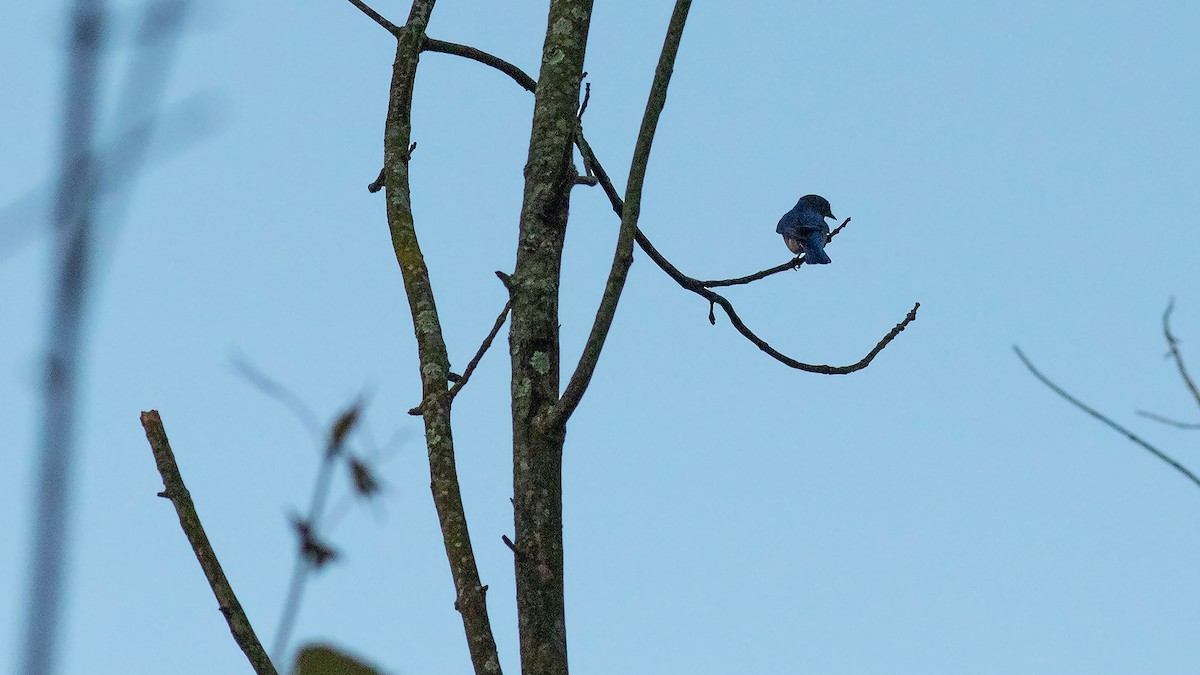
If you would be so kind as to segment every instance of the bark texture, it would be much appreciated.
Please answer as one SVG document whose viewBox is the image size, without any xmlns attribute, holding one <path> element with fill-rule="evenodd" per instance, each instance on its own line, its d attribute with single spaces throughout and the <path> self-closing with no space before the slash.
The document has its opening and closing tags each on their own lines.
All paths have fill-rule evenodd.
<svg viewBox="0 0 1200 675">
<path fill-rule="evenodd" d="M 561 466 L 566 423 L 551 420 L 559 396 L 560 372 L 558 305 L 561 257 L 567 221 L 570 191 L 576 175 L 571 152 L 578 125 L 577 110 L 592 4 L 590 0 L 552 0 L 550 7 L 541 67 L 536 90 L 515 269 L 509 280 L 512 303 L 510 338 L 514 466 L 515 567 L 522 673 L 526 675 L 564 675 L 568 672 L 563 575 Z"/>
<path fill-rule="evenodd" d="M 401 272 L 412 315 L 418 350 L 423 399 L 420 408 L 423 414 L 431 476 L 431 488 L 456 591 L 455 607 L 461 614 L 476 675 L 498 675 L 501 670 L 486 607 L 486 587 L 481 585 L 466 522 L 457 475 L 450 421 L 451 399 L 448 388 L 449 361 L 426 264 L 417 239 L 412 212 L 409 172 L 413 86 L 422 43 L 434 0 L 417 0 L 413 4 L 407 24 L 397 31 L 397 44 L 385 131 L 384 184 L 386 188 L 387 216 L 394 250 Z"/>
</svg>

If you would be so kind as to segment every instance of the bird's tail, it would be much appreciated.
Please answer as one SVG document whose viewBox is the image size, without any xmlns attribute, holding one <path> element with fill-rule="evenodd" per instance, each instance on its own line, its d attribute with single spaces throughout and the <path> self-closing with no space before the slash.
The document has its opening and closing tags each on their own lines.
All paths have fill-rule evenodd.
<svg viewBox="0 0 1200 675">
<path fill-rule="evenodd" d="M 804 262 L 808 264 L 828 264 L 832 262 L 830 257 L 825 253 L 823 249 L 818 249 L 811 247 L 806 250 Z"/>
</svg>

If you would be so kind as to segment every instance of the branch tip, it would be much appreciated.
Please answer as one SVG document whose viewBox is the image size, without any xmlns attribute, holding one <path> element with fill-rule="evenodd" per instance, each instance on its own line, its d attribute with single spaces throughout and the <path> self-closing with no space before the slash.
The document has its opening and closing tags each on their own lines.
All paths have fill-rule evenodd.
<svg viewBox="0 0 1200 675">
<path fill-rule="evenodd" d="M 157 495 L 169 499 L 175 508 L 182 530 L 187 538 L 231 631 L 233 637 L 258 675 L 276 675 L 276 671 L 255 633 L 221 567 L 185 485 L 158 411 L 150 410 L 141 413 L 141 421 L 157 467 L 165 489 Z"/>
<path fill-rule="evenodd" d="M 577 119 L 581 122 L 590 100 L 590 81 L 585 84 L 585 93 L 577 114 Z M 586 77 L 587 73 L 585 71 L 582 76 Z"/>
<path fill-rule="evenodd" d="M 496 276 L 510 293 L 512 289 L 511 286 L 511 276 L 505 272 L 497 270 L 494 273 Z"/>
<path fill-rule="evenodd" d="M 349 0 L 351 4 L 357 8 L 364 14 L 370 18 L 393 35 L 398 37 L 400 29 L 373 9 L 360 0 Z"/>
<path fill-rule="evenodd" d="M 1073 405 L 1141 447 L 1168 465 L 1200 487 L 1200 478 L 1179 463 L 1120 424 L 1074 397 L 1039 371 L 1017 345 L 1013 345 L 1013 349 L 1017 356 L 1032 374 L 1037 379 L 1062 398 Z"/>
</svg>

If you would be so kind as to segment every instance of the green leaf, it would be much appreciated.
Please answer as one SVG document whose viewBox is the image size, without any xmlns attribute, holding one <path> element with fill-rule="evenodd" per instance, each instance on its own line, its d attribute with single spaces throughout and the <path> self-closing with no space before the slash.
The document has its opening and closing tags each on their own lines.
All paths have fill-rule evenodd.
<svg viewBox="0 0 1200 675">
<path fill-rule="evenodd" d="M 382 675 L 380 671 L 355 658 L 328 645 L 310 644 L 301 649 L 296 659 L 293 675 Z"/>
</svg>

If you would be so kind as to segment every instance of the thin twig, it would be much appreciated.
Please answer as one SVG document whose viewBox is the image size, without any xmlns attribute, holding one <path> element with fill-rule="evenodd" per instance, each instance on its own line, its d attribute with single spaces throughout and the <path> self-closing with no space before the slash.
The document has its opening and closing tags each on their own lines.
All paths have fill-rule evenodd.
<svg viewBox="0 0 1200 675">
<path fill-rule="evenodd" d="M 1136 414 L 1161 423 L 1178 428 L 1191 430 L 1200 429 L 1200 423 L 1189 423 L 1176 420 L 1147 411 L 1141 410 L 1135 410 Z"/>
<path fill-rule="evenodd" d="M 405 26 L 398 31 L 384 135 L 384 177 L 388 226 L 413 320 L 422 386 L 423 418 L 430 474 L 430 487 L 455 588 L 456 604 L 462 619 L 475 675 L 499 675 L 502 671 L 468 527 L 456 468 L 448 393 L 449 360 L 427 265 L 421 250 L 411 207 L 409 161 L 412 151 L 412 99 L 420 53 L 428 44 L 425 33 L 435 0 L 414 0 Z"/>
<path fill-rule="evenodd" d="M 1171 356 L 1176 363 L 1179 372 L 1185 384 L 1192 395 L 1198 406 L 1200 406 L 1200 391 L 1184 364 L 1182 355 L 1178 345 L 1178 341 L 1171 331 L 1169 321 L 1174 308 L 1174 300 L 1172 296 L 1163 316 L 1163 333 L 1169 347 Z"/>
<path fill-rule="evenodd" d="M 387 30 L 395 36 L 399 36 L 399 27 L 392 23 L 366 4 L 360 0 L 349 0 L 349 2 L 378 24 Z"/>
<path fill-rule="evenodd" d="M 701 285 L 707 288 L 721 287 L 748 284 L 775 274 L 799 268 L 805 260 L 803 256 L 797 256 L 786 262 L 750 275 L 729 279 L 700 281 Z M 852 221 L 849 217 L 828 235 L 826 242 L 830 241 Z"/>
<path fill-rule="evenodd" d="M 498 334 L 505 322 L 513 304 L 510 299 L 497 317 L 492 328 L 481 344 L 476 353 L 464 370 L 459 379 L 449 390 L 448 398 L 453 399 L 465 385 Z"/>
<path fill-rule="evenodd" d="M 580 403 L 594 373 L 605 342 L 614 321 L 616 311 L 633 259 L 634 242 L 639 217 L 642 191 L 657 125 L 665 105 L 669 85 L 692 0 L 677 0 L 670 20 L 633 154 L 625 195 L 621 226 L 610 272 L 594 322 L 577 365 L 550 419 L 552 425 L 564 424 Z M 580 120 L 589 98 L 590 89 L 589 85 L 579 112 Z"/>
<path fill-rule="evenodd" d="M 364 406 L 364 397 L 360 396 L 337 417 L 322 440 L 321 426 L 310 407 L 296 394 L 239 358 L 234 358 L 234 366 L 238 372 L 261 391 L 286 406 L 307 429 L 315 444 L 323 445 L 322 462 L 316 478 L 307 517 L 293 516 L 293 525 L 298 535 L 298 551 L 285 600 L 276 629 L 272 652 L 277 660 L 283 661 L 311 572 L 319 568 L 335 557 L 331 548 L 319 539 L 317 531 L 322 521 L 337 460 L 346 453 L 342 452 L 347 439 L 359 424 Z"/>
<path fill-rule="evenodd" d="M 577 120 L 581 122 L 590 101 L 590 82 L 585 83 L 585 93 L 577 115 Z"/>
<path fill-rule="evenodd" d="M 803 263 L 803 257 L 797 256 L 788 261 L 752 274 L 741 277 L 719 280 L 706 280 L 700 282 L 701 286 L 709 288 L 748 284 L 761 279 L 783 272 L 798 269 Z"/>
<path fill-rule="evenodd" d="M 1038 370 L 1018 347 L 1014 345 L 1013 349 L 1018 357 L 1036 378 L 1061 397 L 1146 450 L 1162 461 L 1166 463 L 1200 487 L 1200 478 L 1173 459 L 1116 422 L 1072 396 L 1050 380 Z"/>
<path fill-rule="evenodd" d="M 504 324 L 513 304 L 510 299 L 499 314 L 492 328 L 461 375 L 457 375 L 453 385 L 447 393 L 447 400 L 452 401 L 458 394 L 472 374 Z M 422 403 L 408 410 L 408 415 L 419 416 L 424 413 L 424 401 Z"/>
<path fill-rule="evenodd" d="M 164 490 L 157 495 L 169 499 L 175 507 L 183 531 L 188 539 L 235 640 L 245 654 L 256 673 L 275 675 L 277 671 L 262 646 L 223 571 L 208 539 L 177 465 L 159 414 L 155 409 L 141 413 L 141 420 L 159 472 L 164 484 Z"/>
<path fill-rule="evenodd" d="M 233 368 L 246 380 L 264 394 L 276 400 L 290 411 L 293 415 L 305 428 L 314 442 L 320 442 L 321 426 L 314 412 L 301 398 L 277 381 L 257 369 L 240 357 L 235 357 L 232 361 Z"/>
<path fill-rule="evenodd" d="M 331 489 L 334 472 L 347 438 L 361 418 L 364 400 L 360 395 L 331 425 L 321 456 L 321 462 L 314 483 L 307 514 L 304 518 L 294 517 L 293 524 L 298 536 L 298 552 L 284 606 L 281 611 L 272 648 L 276 658 L 283 662 L 295 623 L 298 618 L 304 591 L 311 574 L 334 556 L 324 554 L 321 549 L 331 550 L 320 541 L 317 533 L 323 518 Z"/>
</svg>

